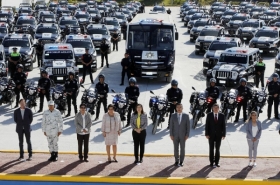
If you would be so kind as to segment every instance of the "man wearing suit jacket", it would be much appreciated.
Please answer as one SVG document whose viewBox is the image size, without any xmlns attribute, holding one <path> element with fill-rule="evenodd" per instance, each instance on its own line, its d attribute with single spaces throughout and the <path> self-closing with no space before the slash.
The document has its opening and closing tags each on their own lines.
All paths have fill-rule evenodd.
<svg viewBox="0 0 280 185">
<path fill-rule="evenodd" d="M 31 161 L 32 159 L 32 147 L 30 139 L 31 130 L 30 126 L 33 120 L 33 114 L 30 108 L 25 107 L 25 100 L 23 99 L 19 100 L 20 108 L 16 109 L 14 112 L 14 120 L 17 125 L 16 126 L 16 131 L 18 134 L 19 140 L 20 156 L 18 160 L 21 161 L 24 159 L 23 140 L 23 136 L 25 135 L 26 140 L 28 147 L 29 158 L 26 160 Z"/>
<path fill-rule="evenodd" d="M 205 135 L 206 137 L 209 141 L 209 147 L 210 149 L 209 154 L 210 166 L 214 167 L 220 167 L 219 163 L 220 157 L 220 150 L 221 140 L 224 139 L 226 134 L 225 119 L 224 115 L 221 113 L 219 113 L 219 106 L 218 104 L 214 104 L 212 108 L 213 112 L 207 114 L 205 130 Z M 216 148 L 215 156 L 215 160 L 214 157 L 214 148 Z"/>
<path fill-rule="evenodd" d="M 173 142 L 174 146 L 175 167 L 176 166 L 183 166 L 183 162 L 185 157 L 185 143 L 189 136 L 190 130 L 190 125 L 189 118 L 188 114 L 182 112 L 183 110 L 183 106 L 181 103 L 177 103 L 176 106 L 176 113 L 173 113 L 170 119 L 170 137 Z M 179 160 L 179 144 L 180 146 L 180 163 Z"/>
</svg>

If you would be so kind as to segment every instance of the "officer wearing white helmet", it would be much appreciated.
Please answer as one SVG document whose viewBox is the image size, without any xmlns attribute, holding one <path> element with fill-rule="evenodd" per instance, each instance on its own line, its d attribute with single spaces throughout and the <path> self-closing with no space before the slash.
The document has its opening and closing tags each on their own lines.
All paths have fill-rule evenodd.
<svg viewBox="0 0 280 185">
<path fill-rule="evenodd" d="M 50 161 L 57 161 L 58 155 L 58 138 L 61 134 L 63 131 L 63 120 L 60 111 L 54 108 L 54 101 L 51 100 L 48 102 L 49 110 L 44 111 L 43 115 L 42 124 L 42 130 L 47 138 L 49 150 L 51 154 L 51 157 L 47 160 Z"/>
</svg>

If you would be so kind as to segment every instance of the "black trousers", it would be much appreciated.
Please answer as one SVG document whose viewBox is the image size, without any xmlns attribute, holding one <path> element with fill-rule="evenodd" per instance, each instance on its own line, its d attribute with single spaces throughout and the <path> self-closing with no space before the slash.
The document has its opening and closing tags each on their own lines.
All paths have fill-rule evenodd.
<svg viewBox="0 0 280 185">
<path fill-rule="evenodd" d="M 139 145 L 140 147 L 140 161 L 143 157 L 145 148 L 146 130 L 142 130 L 140 133 L 140 134 L 133 130 L 132 133 L 134 144 L 134 152 L 135 160 L 139 161 Z"/>
<path fill-rule="evenodd" d="M 261 82 L 261 86 L 264 87 L 264 73 L 259 74 L 261 75 L 257 74 L 255 75 L 256 81 L 256 86 L 258 89 L 259 85 L 259 82 Z"/>
<path fill-rule="evenodd" d="M 118 41 L 113 41 L 113 52 L 115 49 L 115 47 L 118 52 Z"/>
<path fill-rule="evenodd" d="M 279 96 L 275 97 L 277 98 L 271 97 L 269 97 L 268 102 L 268 110 L 267 115 L 269 119 L 271 116 L 271 112 L 273 102 L 274 104 L 274 113 L 276 118 L 280 117 L 279 116 L 278 110 L 279 102 Z"/>
<path fill-rule="evenodd" d="M 13 78 L 14 74 L 16 71 L 16 65 L 15 65 L 11 63 L 10 62 L 9 69 L 10 73 L 10 77 Z"/>
<path fill-rule="evenodd" d="M 176 110 L 176 105 L 172 104 L 170 104 L 169 114 L 168 127 L 170 124 L 170 120 L 171 116 L 174 112 L 178 112 Z"/>
<path fill-rule="evenodd" d="M 214 138 L 210 137 L 209 140 L 209 158 L 210 164 L 219 164 L 220 156 L 220 147 L 222 138 L 220 137 L 215 136 Z M 214 151 L 216 148 L 215 155 L 215 160 L 214 157 Z"/>
<path fill-rule="evenodd" d="M 77 112 L 77 107 L 76 98 L 76 94 L 71 94 L 73 95 L 67 95 L 67 100 L 68 110 L 68 114 L 72 113 L 71 112 L 71 101 L 72 99 L 72 103 L 74 107 L 75 115 Z"/>
<path fill-rule="evenodd" d="M 83 65 L 83 82 L 85 82 L 86 73 L 88 70 L 88 74 L 89 72 L 91 82 L 93 83 L 93 79 L 92 75 L 91 66 L 89 65 L 90 66 Z"/>
<path fill-rule="evenodd" d="M 44 97 L 46 97 L 47 101 L 50 101 L 50 95 L 49 90 L 45 90 L 45 91 L 44 95 L 41 91 L 39 94 L 40 100 L 40 108 L 38 109 L 42 110 L 43 109 L 44 101 Z"/>
<path fill-rule="evenodd" d="M 133 109 L 133 113 L 136 109 L 136 105 L 139 103 L 136 102 L 132 104 L 130 104 L 129 108 L 128 106 L 127 120 L 127 124 L 130 124 L 131 114 Z"/>
<path fill-rule="evenodd" d="M 18 132 L 19 143 L 20 153 L 20 157 L 23 158 L 24 156 L 23 141 L 24 143 L 24 136 L 25 134 L 26 141 L 28 148 L 29 157 L 33 156 L 32 155 L 32 147 L 30 139 L 31 136 L 30 131 L 27 131 L 23 129 L 22 131 Z"/>
<path fill-rule="evenodd" d="M 24 99 L 25 97 L 25 93 L 24 95 L 25 91 L 24 93 L 24 87 L 22 84 L 20 88 L 15 87 L 17 88 L 14 89 L 16 96 L 16 106 L 19 102 L 20 96 L 20 92 L 22 95 Z"/>
<path fill-rule="evenodd" d="M 37 56 L 38 67 L 41 67 L 42 65 L 42 54 L 36 54 Z"/>
<path fill-rule="evenodd" d="M 103 104 L 104 112 L 105 114 L 107 111 L 107 98 L 100 98 L 98 102 L 97 103 L 96 114 L 96 118 L 98 118 L 100 113 L 101 103 Z"/>
<path fill-rule="evenodd" d="M 247 111 L 246 113 L 247 105 L 247 100 L 243 99 L 243 103 L 239 104 L 238 103 L 237 110 L 235 120 L 239 120 L 240 112 L 242 106 L 243 112 L 243 119 L 246 120 L 247 120 Z"/>
<path fill-rule="evenodd" d="M 124 70 L 123 68 L 122 73 L 122 78 L 121 83 L 124 84 L 125 73 L 126 75 L 127 73 L 127 77 L 129 81 L 130 75 L 130 71 L 128 70 Z"/>
<path fill-rule="evenodd" d="M 108 53 L 101 53 L 101 67 L 103 67 L 104 63 L 104 57 L 106 60 L 106 65 L 109 66 L 108 61 Z"/>
<path fill-rule="evenodd" d="M 82 158 L 86 159 L 88 158 L 88 154 L 89 138 L 90 134 L 87 134 L 83 135 L 77 134 L 78 145 L 78 149 L 79 157 L 80 159 L 84 159 Z M 82 150 L 84 146 L 84 153 Z"/>
</svg>

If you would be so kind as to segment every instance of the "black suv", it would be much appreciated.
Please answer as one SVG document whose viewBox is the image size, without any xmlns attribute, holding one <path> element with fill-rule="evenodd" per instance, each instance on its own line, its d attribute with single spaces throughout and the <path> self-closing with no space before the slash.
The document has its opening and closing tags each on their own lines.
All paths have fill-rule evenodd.
<svg viewBox="0 0 280 185">
<path fill-rule="evenodd" d="M 43 44 L 50 43 L 54 43 L 58 39 L 60 32 L 60 30 L 57 24 L 51 23 L 53 24 L 50 24 L 42 23 L 38 25 L 35 32 L 35 39 L 40 40 Z"/>
<path fill-rule="evenodd" d="M 236 31 L 243 22 L 244 21 L 248 20 L 251 17 L 248 14 L 238 13 L 234 15 L 233 15 L 231 19 L 227 24 L 228 28 L 228 32 L 230 33 L 234 33 L 235 35 Z"/>
<path fill-rule="evenodd" d="M 210 18 L 205 18 L 203 19 L 201 18 L 195 21 L 194 22 L 193 28 L 190 31 L 190 42 L 194 42 L 197 38 L 199 36 L 200 32 L 205 26 L 210 25 L 211 25 L 212 22 Z"/>
<path fill-rule="evenodd" d="M 218 22 L 222 21 L 221 20 L 221 18 L 225 11 L 229 9 L 228 8 L 223 6 L 220 6 L 214 9 L 213 10 L 212 19 Z"/>
<path fill-rule="evenodd" d="M 207 26 L 203 29 L 202 29 L 197 39 L 196 38 L 195 47 L 195 54 L 197 55 L 201 52 L 205 52 L 208 48 L 212 41 L 216 40 L 217 38 L 223 36 L 225 34 L 224 31 L 224 27 L 218 26 Z"/>
<path fill-rule="evenodd" d="M 113 34 L 113 31 L 117 32 L 117 33 L 119 36 L 119 41 L 121 41 L 121 27 L 116 17 L 103 17 L 101 23 L 101 24 L 105 24 L 108 29 L 110 32 L 110 34 Z"/>
<path fill-rule="evenodd" d="M 207 18 L 211 17 L 207 14 L 203 13 L 195 13 L 192 17 L 188 23 L 187 27 L 188 29 L 188 33 L 190 33 L 190 30 L 193 28 L 194 24 L 195 21 L 202 18 Z"/>
<path fill-rule="evenodd" d="M 203 74 L 207 75 L 206 74 L 208 70 L 213 68 L 215 66 L 219 59 L 222 52 L 227 49 L 229 48 L 236 47 L 240 47 L 242 46 L 242 42 L 239 38 L 221 37 L 222 38 L 218 38 L 212 42 L 204 56 L 203 63 Z"/>
<path fill-rule="evenodd" d="M 227 23 L 229 22 L 233 15 L 236 15 L 234 14 L 238 13 L 238 11 L 233 9 L 228 9 L 230 10 L 225 11 L 221 17 L 221 25 L 226 26 Z"/>
<path fill-rule="evenodd" d="M 257 6 L 256 6 L 252 8 L 249 14 L 250 14 L 251 18 L 256 19 L 258 19 L 260 15 L 262 15 L 266 9 L 265 7 Z"/>
<path fill-rule="evenodd" d="M 241 24 L 241 25 L 237 31 L 237 36 L 243 41 L 249 41 L 253 38 L 255 34 L 258 30 L 259 29 L 266 25 L 264 21 L 263 20 L 255 19 L 250 19 L 245 21 Z"/>
<path fill-rule="evenodd" d="M 254 38 L 250 41 L 249 46 L 249 47 L 254 48 L 259 48 L 260 52 L 274 54 L 275 56 L 278 54 L 279 50 L 280 41 L 279 37 L 280 33 L 280 28 L 274 27 L 263 27 L 263 28 L 257 31 Z"/>
<path fill-rule="evenodd" d="M 279 12 L 276 10 L 267 10 L 262 14 L 264 15 L 259 16 L 259 19 L 266 21 L 264 22 L 266 23 L 270 22 L 269 21 L 274 19 L 278 17 L 279 16 Z"/>
<path fill-rule="evenodd" d="M 189 21 L 191 20 L 192 16 L 196 13 L 203 13 L 204 11 L 205 10 L 193 9 L 189 11 L 188 11 L 186 15 L 183 19 L 184 22 L 184 26 L 187 26 Z"/>
</svg>

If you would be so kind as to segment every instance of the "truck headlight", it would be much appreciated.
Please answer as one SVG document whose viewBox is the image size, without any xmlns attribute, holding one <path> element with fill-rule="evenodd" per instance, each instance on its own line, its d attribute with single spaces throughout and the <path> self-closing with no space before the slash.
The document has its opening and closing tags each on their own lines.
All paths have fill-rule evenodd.
<svg viewBox="0 0 280 185">
<path fill-rule="evenodd" d="M 200 46 L 200 42 L 196 41 L 195 45 L 196 45 Z"/>
<path fill-rule="evenodd" d="M 209 62 L 209 58 L 204 58 L 203 62 L 207 62 L 208 63 Z"/>
<path fill-rule="evenodd" d="M 235 80 L 236 80 L 238 76 L 238 72 L 234 71 L 232 73 L 232 79 Z"/>
<path fill-rule="evenodd" d="M 277 45 L 277 43 L 270 43 L 270 47 L 276 47 Z"/>
<path fill-rule="evenodd" d="M 73 71 L 75 70 L 71 67 L 67 67 L 67 73 L 71 72 L 69 71 Z"/>
<path fill-rule="evenodd" d="M 48 73 L 48 74 L 52 73 L 52 68 L 49 67 L 45 69 Z"/>
<path fill-rule="evenodd" d="M 241 72 L 240 72 L 239 76 L 240 78 L 244 76 L 246 73 L 247 72 L 243 71 Z"/>
<path fill-rule="evenodd" d="M 216 70 L 212 70 L 212 77 L 215 77 L 216 73 Z"/>
</svg>

